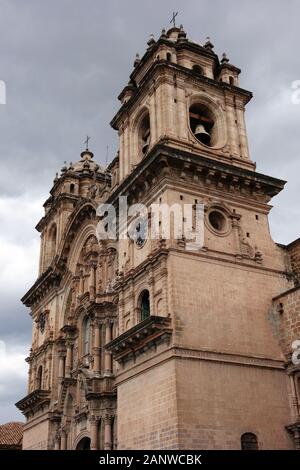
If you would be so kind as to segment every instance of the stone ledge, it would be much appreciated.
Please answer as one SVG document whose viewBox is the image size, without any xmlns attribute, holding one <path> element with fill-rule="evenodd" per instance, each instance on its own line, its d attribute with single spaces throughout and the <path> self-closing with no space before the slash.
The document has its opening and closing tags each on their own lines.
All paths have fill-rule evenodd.
<svg viewBox="0 0 300 470">
<path fill-rule="evenodd" d="M 49 404 L 50 402 L 50 390 L 43 390 L 39 389 L 32 392 L 16 403 L 15 406 L 21 411 L 25 414 L 27 414 L 31 412 L 34 413 L 37 409 Z"/>
<path fill-rule="evenodd" d="M 106 349 L 111 352 L 115 360 L 121 363 L 127 359 L 135 356 L 152 346 L 156 346 L 157 343 L 168 339 L 172 335 L 171 319 L 166 317 L 156 316 L 150 316 L 150 317 L 141 322 L 116 338 L 106 345 Z"/>
</svg>

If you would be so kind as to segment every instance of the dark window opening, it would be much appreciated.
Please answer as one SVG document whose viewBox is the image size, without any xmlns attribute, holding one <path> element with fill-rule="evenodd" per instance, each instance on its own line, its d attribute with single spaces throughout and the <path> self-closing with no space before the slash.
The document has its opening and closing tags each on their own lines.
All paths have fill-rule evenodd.
<svg viewBox="0 0 300 470">
<path fill-rule="evenodd" d="M 199 65 L 195 64 L 194 66 L 193 64 L 192 70 L 199 75 L 204 75 L 204 73 L 203 68 Z"/>
<path fill-rule="evenodd" d="M 231 75 L 229 78 L 229 81 L 230 85 L 234 85 L 234 79 Z"/>
<path fill-rule="evenodd" d="M 208 217 L 211 225 L 216 231 L 220 231 L 221 232 L 225 230 L 226 226 L 226 221 L 225 216 L 220 212 L 215 210 L 210 212 Z"/>
<path fill-rule="evenodd" d="M 167 61 L 171 61 L 171 54 L 169 51 L 166 56 L 167 60 Z"/>
<path fill-rule="evenodd" d="M 210 110 L 204 105 L 195 103 L 191 106 L 189 111 L 190 125 L 192 131 L 198 141 L 205 145 L 209 146 L 214 145 L 214 121 L 213 116 Z"/>
<path fill-rule="evenodd" d="M 142 294 L 140 302 L 141 318 L 141 322 L 150 316 L 150 308 L 149 291 L 147 290 L 142 293 Z"/>
<path fill-rule="evenodd" d="M 255 434 L 251 433 L 244 433 L 241 437 L 241 449 L 244 450 L 258 450 L 258 444 L 257 437 Z"/>
</svg>

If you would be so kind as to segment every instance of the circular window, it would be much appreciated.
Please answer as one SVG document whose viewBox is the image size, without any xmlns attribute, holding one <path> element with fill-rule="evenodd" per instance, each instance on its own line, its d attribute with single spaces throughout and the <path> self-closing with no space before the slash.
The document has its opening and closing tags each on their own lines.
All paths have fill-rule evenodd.
<svg viewBox="0 0 300 470">
<path fill-rule="evenodd" d="M 213 210 L 209 213 L 208 218 L 209 222 L 211 226 L 214 230 L 218 232 L 223 233 L 227 230 L 227 220 L 224 214 L 221 212 L 217 210 Z"/>
</svg>

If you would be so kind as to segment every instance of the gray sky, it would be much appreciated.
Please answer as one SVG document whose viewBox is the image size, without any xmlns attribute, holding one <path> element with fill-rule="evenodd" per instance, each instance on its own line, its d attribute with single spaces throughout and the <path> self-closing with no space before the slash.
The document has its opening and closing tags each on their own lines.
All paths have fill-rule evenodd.
<svg viewBox="0 0 300 470">
<path fill-rule="evenodd" d="M 209 34 L 218 54 L 226 51 L 232 63 L 242 68 L 241 86 L 254 92 L 254 98 L 248 106 L 247 119 L 251 156 L 260 172 L 288 180 L 285 191 L 273 200 L 274 207 L 270 220 L 274 240 L 286 244 L 300 235 L 299 205 L 300 137 L 300 105 L 291 104 L 292 82 L 300 79 L 299 32 L 300 0 L 208 0 L 165 1 L 125 0 L 0 0 L 0 79 L 5 81 L 7 89 L 7 105 L 0 105 L 0 228 L 0 423 L 13 419 L 23 419 L 12 404 L 26 394 L 27 367 L 23 360 L 28 353 L 31 337 L 31 324 L 27 309 L 21 305 L 19 300 L 36 278 L 38 257 L 39 237 L 33 228 L 42 214 L 42 203 L 46 198 L 56 172 L 60 170 L 64 160 L 77 162 L 86 134 L 93 136 L 90 145 L 98 162 L 105 163 L 106 148 L 109 144 L 109 161 L 114 157 L 117 146 L 117 135 L 108 125 L 119 105 L 117 95 L 128 80 L 136 52 L 144 53 L 149 34 L 153 32 L 156 38 L 163 27 L 167 27 L 173 10 L 179 10 L 178 23 L 182 23 L 190 39 L 202 43 Z"/>
</svg>

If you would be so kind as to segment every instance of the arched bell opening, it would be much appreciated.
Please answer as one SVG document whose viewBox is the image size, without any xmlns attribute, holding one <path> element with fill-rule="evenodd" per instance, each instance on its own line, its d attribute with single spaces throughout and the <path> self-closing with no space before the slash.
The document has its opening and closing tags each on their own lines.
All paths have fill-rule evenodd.
<svg viewBox="0 0 300 470">
<path fill-rule="evenodd" d="M 149 149 L 150 143 L 150 117 L 148 111 L 143 117 L 140 124 L 139 131 L 139 144 L 140 152 L 138 152 L 142 155 L 146 155 Z"/>
<path fill-rule="evenodd" d="M 203 144 L 207 146 L 215 146 L 217 138 L 215 124 L 215 120 L 213 112 L 205 105 L 201 103 L 195 103 L 190 106 L 189 113 L 190 126 L 191 130 L 198 141 Z"/>
</svg>

